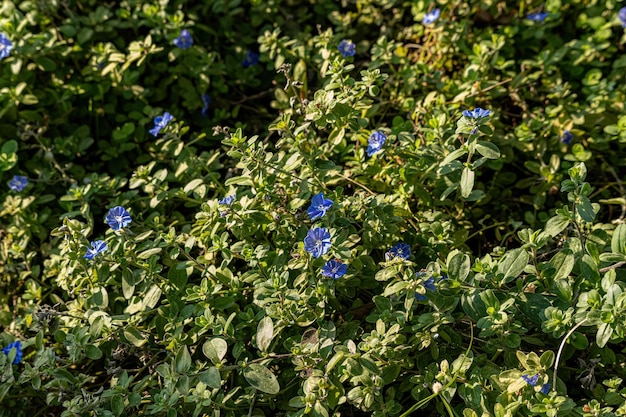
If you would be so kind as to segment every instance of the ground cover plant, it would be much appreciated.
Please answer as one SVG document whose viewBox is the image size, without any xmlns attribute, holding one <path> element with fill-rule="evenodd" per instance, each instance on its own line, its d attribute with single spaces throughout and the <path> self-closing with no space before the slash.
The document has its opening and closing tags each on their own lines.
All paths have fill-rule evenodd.
<svg viewBox="0 0 626 417">
<path fill-rule="evenodd" d="M 626 4 L 615 1 L 552 0 L 545 2 L 356 0 L 352 1 L 119 1 L 1 1 L 0 5 L 0 416 L 408 416 L 414 414 L 460 416 L 617 416 L 626 414 L 625 359 L 626 303 L 626 112 Z"/>
</svg>

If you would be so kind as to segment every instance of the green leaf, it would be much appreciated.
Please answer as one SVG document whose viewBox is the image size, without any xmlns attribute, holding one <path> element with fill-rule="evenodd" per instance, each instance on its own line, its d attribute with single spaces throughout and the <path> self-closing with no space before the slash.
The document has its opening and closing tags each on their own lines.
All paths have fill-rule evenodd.
<svg viewBox="0 0 626 417">
<path fill-rule="evenodd" d="M 2 146 L 0 154 L 0 171 L 6 171 L 11 169 L 17 163 L 18 159 L 16 152 L 18 148 L 18 143 L 14 140 L 7 140 Z"/>
<path fill-rule="evenodd" d="M 177 372 L 183 374 L 187 372 L 190 368 L 192 363 L 191 356 L 188 349 L 186 345 L 181 347 L 176 355 L 175 360 L 175 368 Z"/>
<path fill-rule="evenodd" d="M 193 272 L 193 267 L 190 262 L 182 262 L 177 264 L 173 267 L 169 269 L 167 277 L 169 282 L 173 285 L 179 290 L 183 290 L 187 282 L 188 278 Z"/>
<path fill-rule="evenodd" d="M 93 29 L 92 29 L 88 27 L 84 27 L 78 32 L 77 39 L 78 44 L 83 44 L 90 40 L 94 33 Z"/>
<path fill-rule="evenodd" d="M 409 282 L 404 281 L 400 281 L 392 284 L 386 287 L 382 295 L 386 297 L 391 295 L 394 294 L 400 294 L 403 290 L 409 286 Z"/>
<path fill-rule="evenodd" d="M 209 340 L 203 344 L 202 350 L 205 356 L 214 364 L 220 364 L 227 352 L 228 346 L 226 341 L 220 338 L 215 338 L 210 340 Z"/>
<path fill-rule="evenodd" d="M 521 248 L 517 248 L 506 253 L 499 262 L 497 268 L 497 276 L 503 284 L 514 280 L 524 269 L 528 263 L 529 255 L 525 249 Z"/>
<path fill-rule="evenodd" d="M 280 168 L 283 170 L 289 172 L 291 172 L 295 170 L 301 165 L 302 159 L 299 153 L 295 153 L 289 157 L 287 161 L 284 162 L 282 167 Z"/>
<path fill-rule="evenodd" d="M 32 94 L 25 94 L 20 98 L 20 102 L 23 104 L 28 105 L 33 105 L 39 103 L 38 97 Z"/>
<path fill-rule="evenodd" d="M 573 294 L 573 290 L 571 285 L 568 279 L 562 279 L 554 281 L 553 288 L 554 291 L 561 300 L 568 302 L 572 301 Z"/>
<path fill-rule="evenodd" d="M 186 184 L 183 190 L 186 194 L 192 191 L 196 188 L 204 184 L 204 180 L 201 178 L 197 178 L 193 180 Z"/>
<path fill-rule="evenodd" d="M 476 151 L 481 155 L 489 159 L 498 159 L 500 156 L 500 151 L 498 147 L 494 144 L 490 142 L 484 141 L 478 141 L 476 145 Z"/>
<path fill-rule="evenodd" d="M 252 180 L 249 176 L 235 176 L 237 177 L 232 177 L 228 179 L 224 183 L 226 187 L 228 187 L 232 185 L 240 185 L 253 187 L 254 186 L 254 182 Z"/>
<path fill-rule="evenodd" d="M 607 344 L 611 337 L 613 333 L 613 329 L 610 325 L 610 323 L 602 323 L 599 327 L 596 336 L 596 342 L 599 348 L 603 348 Z"/>
<path fill-rule="evenodd" d="M 7 140 L 9 141 L 4 142 L 1 149 L 1 153 L 8 154 L 12 153 L 16 153 L 18 149 L 18 145 L 17 141 L 13 140 Z"/>
<path fill-rule="evenodd" d="M 536 324 L 539 325 L 545 320 L 544 310 L 551 305 L 550 301 L 545 295 L 534 293 L 528 293 L 522 292 L 519 296 L 521 302 L 517 302 L 516 304 L 525 315 Z"/>
<path fill-rule="evenodd" d="M 613 253 L 601 253 L 599 257 L 600 261 L 603 262 L 617 263 L 618 262 L 626 261 L 626 255 L 624 255 Z"/>
<path fill-rule="evenodd" d="M 472 191 L 474 185 L 475 175 L 474 171 L 467 167 L 464 167 L 461 177 L 460 186 L 461 190 L 461 194 L 463 198 L 467 198 Z"/>
<path fill-rule="evenodd" d="M 123 330 L 123 334 L 127 341 L 134 345 L 134 346 L 139 347 L 146 343 L 147 339 L 143 337 L 143 335 L 134 327 L 129 327 Z"/>
<path fill-rule="evenodd" d="M 272 319 L 268 316 L 265 316 L 259 323 L 257 329 L 256 340 L 259 351 L 266 353 L 269 346 L 273 338 L 274 334 L 274 327 Z"/>
<path fill-rule="evenodd" d="M 461 295 L 461 305 L 464 311 L 472 320 L 477 321 L 486 315 L 486 307 L 483 301 L 480 296 L 481 291 L 473 289 L 466 292 Z"/>
<path fill-rule="evenodd" d="M 574 332 L 570 337 L 569 339 L 569 343 L 577 349 L 581 350 L 586 349 L 589 347 L 589 342 L 587 338 L 584 334 L 578 332 Z"/>
<path fill-rule="evenodd" d="M 456 252 L 448 262 L 447 268 L 447 272 L 450 279 L 459 281 L 463 282 L 468 276 L 470 272 L 471 264 L 470 259 L 468 255 L 460 252 Z"/>
<path fill-rule="evenodd" d="M 243 374 L 248 383 L 254 388 L 262 392 L 270 394 L 278 394 L 280 391 L 280 386 L 278 381 L 274 374 L 269 369 L 262 365 L 254 363 L 247 365 L 243 370 Z"/>
<path fill-rule="evenodd" d="M 612 236 L 611 243 L 611 251 L 617 254 L 626 255 L 626 224 L 622 223 L 622 224 L 618 225 L 614 231 Z"/>
<path fill-rule="evenodd" d="M 137 257 L 139 259 L 145 259 L 149 258 L 153 255 L 160 253 L 162 250 L 162 248 L 158 247 L 156 248 L 152 248 L 144 251 L 138 254 Z"/>
<path fill-rule="evenodd" d="M 547 220 L 544 232 L 553 237 L 557 236 L 560 233 L 569 225 L 571 219 L 564 217 L 561 213 Z"/>
<path fill-rule="evenodd" d="M 380 270 L 376 273 L 375 278 L 378 281 L 387 281 L 397 275 L 398 271 L 394 268 L 385 268 Z"/>
<path fill-rule="evenodd" d="M 340 144 L 343 139 L 345 135 L 345 129 L 346 128 L 342 127 L 340 128 L 336 128 L 331 132 L 329 136 L 328 141 L 331 145 L 336 146 Z"/>
<path fill-rule="evenodd" d="M 91 344 L 90 344 L 85 347 L 85 354 L 89 359 L 96 360 L 100 359 L 103 355 L 102 351 L 96 346 Z"/>
<path fill-rule="evenodd" d="M 580 274 L 588 280 L 593 283 L 600 281 L 600 276 L 598 266 L 592 256 L 588 254 L 584 254 L 582 258 L 579 263 L 580 270 Z"/>
<path fill-rule="evenodd" d="M 460 354 L 458 358 L 451 363 L 452 373 L 459 372 L 463 376 L 471 366 L 474 358 L 472 351 L 469 351 L 469 355 L 468 353 L 467 357 L 464 353 Z"/>
<path fill-rule="evenodd" d="M 550 265 L 554 267 L 556 271 L 553 277 L 554 280 L 559 280 L 567 278 L 570 274 L 575 264 L 576 259 L 574 255 L 571 250 L 566 249 L 556 254 L 550 261 Z"/>
<path fill-rule="evenodd" d="M 125 407 L 124 402 L 120 394 L 116 394 L 110 399 L 112 413 L 113 412 L 116 416 L 120 416 L 123 412 Z"/>
<path fill-rule="evenodd" d="M 590 223 L 594 221 L 595 217 L 595 213 L 591 202 L 588 198 L 584 197 L 580 197 L 580 203 L 576 204 L 576 208 L 577 212 L 583 220 Z"/>
<path fill-rule="evenodd" d="M 55 70 L 57 66 L 55 62 L 49 58 L 48 58 L 44 56 L 41 56 L 34 58 L 35 63 L 39 66 L 45 71 L 50 72 Z"/>
<path fill-rule="evenodd" d="M 467 153 L 467 150 L 464 148 L 460 148 L 453 151 L 444 158 L 444 160 L 440 163 L 440 167 L 443 167 L 447 165 L 451 162 L 461 157 Z"/>
<path fill-rule="evenodd" d="M 540 365 L 545 368 L 547 369 L 551 368 L 554 363 L 555 356 L 553 351 L 549 350 L 543 353 L 540 358 Z"/>
<path fill-rule="evenodd" d="M 161 296 L 162 292 L 160 288 L 155 284 L 149 289 L 149 290 L 146 294 L 143 303 L 144 308 L 154 308 L 157 304 Z"/>
<path fill-rule="evenodd" d="M 206 371 L 199 374 L 199 380 L 204 383 L 208 386 L 212 388 L 216 388 L 217 389 L 221 387 L 221 378 L 219 370 L 214 366 L 212 366 Z"/>
</svg>

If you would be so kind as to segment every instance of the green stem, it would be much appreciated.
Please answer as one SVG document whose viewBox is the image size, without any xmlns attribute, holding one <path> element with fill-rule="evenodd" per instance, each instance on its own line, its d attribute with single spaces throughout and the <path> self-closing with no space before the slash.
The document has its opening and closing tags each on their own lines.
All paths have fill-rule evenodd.
<svg viewBox="0 0 626 417">
<path fill-rule="evenodd" d="M 555 366 L 553 374 L 552 388 L 556 390 L 557 374 L 559 363 L 560 357 L 565 344 L 567 340 L 573 333 L 573 332 L 587 321 L 587 318 L 586 318 L 572 328 L 566 335 L 563 339 L 559 347 L 556 358 L 555 362 Z"/>
</svg>

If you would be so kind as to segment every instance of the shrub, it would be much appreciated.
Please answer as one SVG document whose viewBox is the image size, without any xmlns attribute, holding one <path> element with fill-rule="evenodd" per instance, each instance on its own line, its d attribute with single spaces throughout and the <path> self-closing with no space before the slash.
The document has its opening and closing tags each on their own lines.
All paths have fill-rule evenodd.
<svg viewBox="0 0 626 417">
<path fill-rule="evenodd" d="M 623 185 L 625 163 L 624 10 L 615 2 L 548 2 L 542 8 L 523 1 L 516 10 L 503 2 L 360 1 L 356 3 L 272 1 L 150 2 L 129 1 L 106 5 L 90 2 L 3 2 L 0 11 L 0 113 L 2 189 L 0 267 L 0 416 L 166 415 L 407 416 L 419 409 L 434 415 L 623 415 L 626 408 L 622 349 L 625 333 L 626 198 Z"/>
</svg>

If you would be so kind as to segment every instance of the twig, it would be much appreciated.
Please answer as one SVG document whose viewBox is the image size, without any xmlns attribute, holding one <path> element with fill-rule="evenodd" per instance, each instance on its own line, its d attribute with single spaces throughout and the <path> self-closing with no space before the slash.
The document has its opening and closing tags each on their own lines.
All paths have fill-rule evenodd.
<svg viewBox="0 0 626 417">
<path fill-rule="evenodd" d="M 626 261 L 621 261 L 613 265 L 603 268 L 600 269 L 599 272 L 602 273 L 606 272 L 610 270 L 618 268 L 626 264 Z"/>
</svg>

